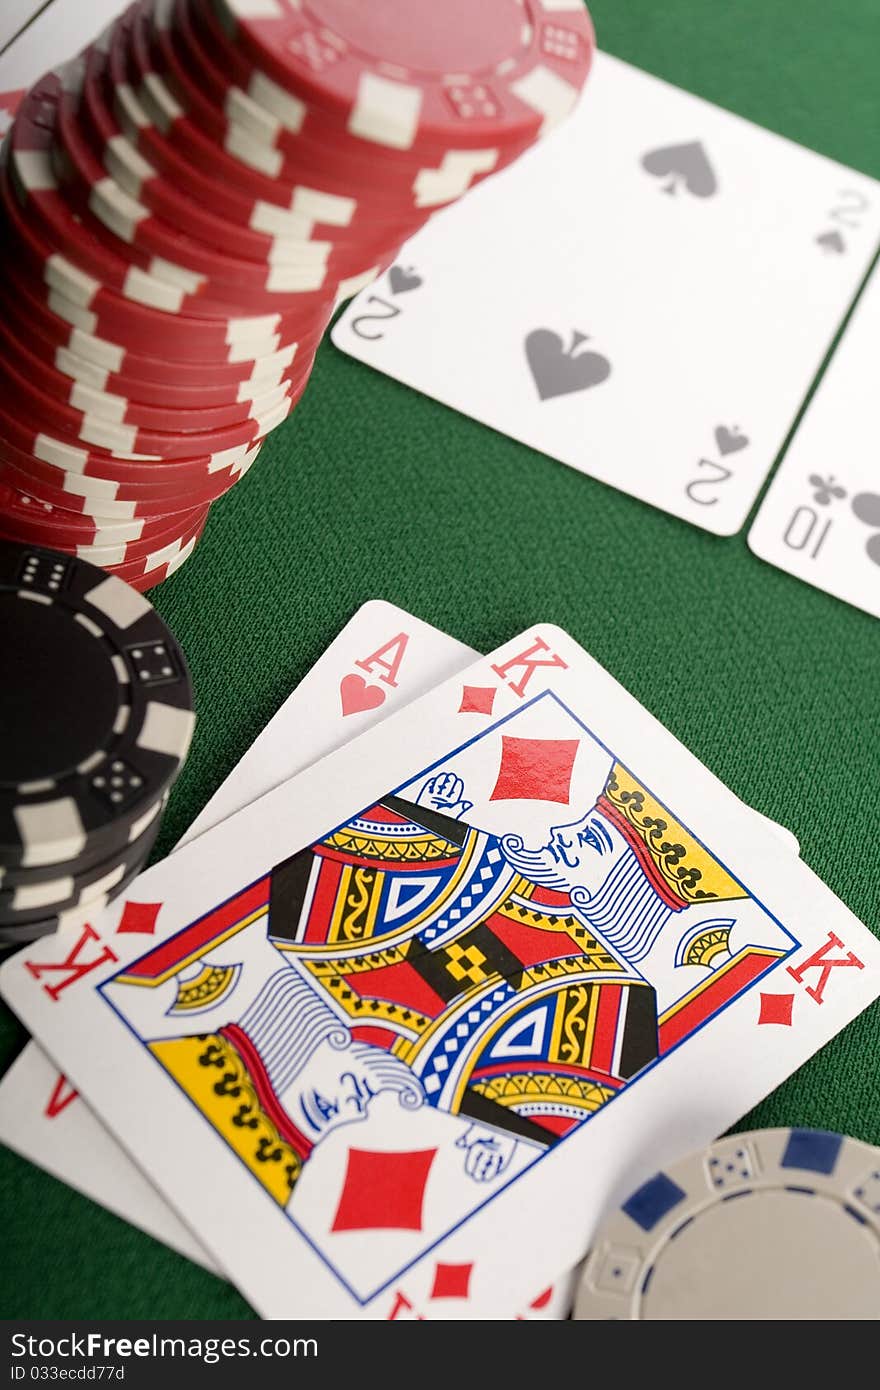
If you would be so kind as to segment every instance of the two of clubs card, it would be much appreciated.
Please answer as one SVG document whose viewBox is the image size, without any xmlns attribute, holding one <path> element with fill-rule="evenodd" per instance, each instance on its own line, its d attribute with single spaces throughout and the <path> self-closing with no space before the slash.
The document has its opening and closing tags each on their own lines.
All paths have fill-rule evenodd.
<svg viewBox="0 0 880 1390">
<path fill-rule="evenodd" d="M 880 184 L 600 52 L 578 109 L 546 142 L 420 231 L 387 274 L 353 301 L 332 332 L 337 348 L 534 449 L 720 537 L 741 532 L 872 261 L 880 238 Z M 880 613 L 880 569 L 865 548 L 878 528 L 874 432 L 868 395 L 880 336 L 880 288 L 875 274 L 871 306 L 860 313 L 795 440 L 750 538 L 761 557 L 875 614 Z M 839 499 L 841 519 L 824 543 L 822 527 Z"/>
<path fill-rule="evenodd" d="M 602 1214 L 665 1164 L 716 1138 L 880 994 L 880 945 L 800 859 L 795 836 L 738 799 L 561 629 L 538 623 L 484 657 L 389 604 L 374 600 L 357 613 L 256 741 L 173 853 L 141 875 L 118 901 L 9 957 L 0 970 L 0 989 L 34 1037 L 0 1085 L 0 1139 L 184 1255 L 231 1280 L 262 1317 L 559 1318 L 568 1315 L 578 1270 Z"/>
</svg>

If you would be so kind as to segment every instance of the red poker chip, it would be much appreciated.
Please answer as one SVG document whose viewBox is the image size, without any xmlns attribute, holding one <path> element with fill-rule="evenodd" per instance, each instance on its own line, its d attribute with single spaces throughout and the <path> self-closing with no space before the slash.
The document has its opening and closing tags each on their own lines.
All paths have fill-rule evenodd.
<svg viewBox="0 0 880 1390">
<path fill-rule="evenodd" d="M 182 4 L 167 0 L 144 0 L 135 37 L 142 63 L 147 62 L 185 108 L 187 118 L 207 136 L 243 165 L 269 177 L 280 187 L 311 186 L 316 193 L 353 204 L 353 210 L 337 228 L 331 224 L 324 236 L 361 244 L 370 238 L 409 237 L 429 214 L 420 212 L 414 199 L 413 181 L 421 166 L 413 160 L 397 171 L 366 165 L 363 146 L 353 152 L 347 164 L 340 150 L 342 132 L 326 130 L 320 139 L 307 136 L 300 126 L 290 140 L 266 140 L 266 128 L 272 118 L 257 105 L 239 88 L 236 103 L 251 123 L 250 127 L 229 116 L 230 94 L 236 91 L 229 75 L 248 71 L 238 54 L 230 46 L 221 71 L 204 47 Z M 308 124 L 310 117 L 305 113 L 302 124 Z"/>
<path fill-rule="evenodd" d="M 149 588 L 176 572 L 190 557 L 207 524 L 204 519 L 197 524 L 190 526 L 181 534 L 140 558 L 115 564 L 109 563 L 101 567 L 137 588 Z"/>
<path fill-rule="evenodd" d="M 531 144 L 532 140 L 474 151 L 465 168 L 460 152 L 449 149 L 415 157 L 411 151 L 364 145 L 364 141 L 338 125 L 334 126 L 305 103 L 292 98 L 256 67 L 228 40 L 209 7 L 194 0 L 173 0 L 170 23 L 183 61 L 199 75 L 199 85 L 221 109 L 225 128 L 224 145 L 253 167 L 272 171 L 278 179 L 295 169 L 299 178 L 314 177 L 358 192 L 361 206 L 357 226 L 382 223 L 381 207 L 391 225 L 406 212 L 413 232 L 437 206 L 457 199 L 468 188 L 517 159 Z M 458 167 L 454 175 L 444 174 L 450 156 Z"/>
<path fill-rule="evenodd" d="M 30 302 L 20 290 L 14 298 L 0 286 L 0 337 L 4 325 L 15 346 L 15 356 L 27 356 L 29 370 L 36 358 L 44 371 L 48 369 L 64 378 L 67 384 L 51 388 L 64 393 L 66 400 L 77 383 L 113 398 L 124 398 L 174 411 L 232 405 L 260 398 L 298 375 L 314 357 L 314 348 L 302 350 L 290 347 L 248 373 L 245 364 L 236 378 L 216 380 L 217 369 L 208 364 L 203 367 L 198 384 L 180 384 L 177 373 L 167 372 L 168 364 L 161 364 L 173 381 L 146 380 L 129 367 L 130 357 L 123 371 L 113 372 L 81 356 L 67 345 L 70 335 L 55 335 L 55 342 L 38 329 Z"/>
<path fill-rule="evenodd" d="M 180 522 L 196 515 L 196 509 L 191 509 L 190 513 L 174 511 L 146 519 L 138 518 L 132 520 L 95 517 L 67 510 L 43 501 L 5 482 L 0 485 L 0 525 L 6 531 L 12 531 L 17 539 L 56 548 L 67 546 L 111 546 L 123 543 L 150 542 L 174 529 L 180 530 Z"/>
<path fill-rule="evenodd" d="M 256 383 L 270 379 L 276 383 L 298 353 L 301 357 L 309 346 L 316 347 L 321 335 L 317 332 L 308 340 L 281 346 L 263 355 L 244 355 L 232 345 L 227 347 L 228 359 L 179 361 L 134 353 L 121 344 L 86 332 L 54 313 L 40 298 L 42 286 L 25 276 L 20 267 L 8 266 L 4 279 L 0 281 L 0 304 L 8 315 L 24 317 L 32 331 L 42 341 L 73 355 L 74 363 L 82 362 L 108 374 L 108 379 L 135 380 L 201 391 L 205 382 L 236 385 L 252 379 Z"/>
<path fill-rule="evenodd" d="M 53 168 L 81 216 L 99 237 L 110 236 L 109 246 L 122 242 L 138 265 L 155 278 L 167 278 L 175 285 L 184 284 L 190 271 L 189 292 L 182 304 L 187 308 L 210 302 L 216 306 L 273 309 L 281 299 L 294 300 L 334 292 L 338 284 L 374 268 L 375 252 L 387 243 L 389 232 L 382 229 L 381 242 L 370 242 L 366 235 L 336 249 L 332 240 L 301 240 L 263 263 L 228 256 L 154 214 L 107 175 L 96 152 L 84 137 L 78 110 L 85 58 L 68 65 L 64 95 L 57 100 Z M 51 86 L 61 84 L 52 74 L 41 83 L 47 104 L 51 98 Z M 201 285 L 193 285 L 193 274 L 205 278 Z"/>
<path fill-rule="evenodd" d="M 113 113 L 130 142 L 171 181 L 180 180 L 205 207 L 239 225 L 272 235 L 301 233 L 303 218 L 289 206 L 289 195 L 266 179 L 248 181 L 248 174 L 231 159 L 223 160 L 223 153 L 197 131 L 194 149 L 179 137 L 186 124 L 172 115 L 173 101 L 169 92 L 161 110 L 151 101 L 149 112 L 143 103 L 150 71 L 142 72 L 135 66 L 135 56 L 128 42 L 129 28 L 138 6 L 134 5 L 112 30 L 108 54 L 109 66 L 105 95 L 112 107 Z M 244 185 L 239 187 L 239 173 Z"/>
<path fill-rule="evenodd" d="M 179 360 L 202 363 L 215 355 L 221 362 L 239 363 L 270 355 L 301 337 L 310 336 L 326 326 L 333 309 L 333 302 L 324 302 L 319 313 L 216 318 L 212 319 L 164 313 L 127 300 L 98 284 L 87 286 L 80 303 L 25 272 L 24 277 L 32 294 L 56 318 L 88 335 L 114 343 L 124 343 L 128 349 L 146 357 L 156 357 L 165 353 L 169 361 Z"/>
<path fill-rule="evenodd" d="M 275 402 L 261 417 L 251 416 L 236 424 L 183 433 L 117 423 L 90 415 L 50 396 L 27 379 L 6 360 L 0 359 L 0 418 L 6 414 L 43 421 L 70 438 L 121 459 L 154 458 L 166 460 L 213 454 L 249 445 L 286 419 L 304 389 L 304 384 L 296 391 Z"/>
<path fill-rule="evenodd" d="M 239 256 L 256 261 L 266 261 L 286 248 L 282 240 L 237 224 L 219 211 L 215 213 L 191 195 L 193 169 L 169 147 L 167 152 L 174 176 L 170 179 L 152 165 L 127 137 L 112 111 L 106 93 L 109 65 L 108 55 L 94 45 L 88 52 L 79 113 L 94 148 L 98 151 L 105 170 L 125 191 L 173 224 L 188 228 L 193 234 L 210 245 L 222 245 Z"/>
<path fill-rule="evenodd" d="M 105 170 L 132 196 L 169 221 L 189 230 L 201 240 L 230 250 L 250 260 L 288 266 L 312 264 L 325 243 L 332 243 L 333 250 L 328 259 L 328 270 L 338 277 L 347 277 L 361 265 L 368 239 L 363 228 L 355 238 L 347 225 L 313 223 L 301 213 L 297 235 L 270 234 L 238 225 L 230 217 L 228 184 L 211 181 L 213 195 L 209 204 L 194 197 L 194 180 L 205 180 L 205 168 L 199 172 L 166 141 L 161 162 L 153 163 L 122 130 L 122 124 L 112 110 L 113 93 L 109 83 L 110 57 L 96 45 L 88 52 L 79 113 L 89 139 Z M 377 244 L 386 245 L 393 231 L 399 240 L 409 233 L 412 224 L 397 218 L 395 226 L 375 228 Z M 202 72 L 192 71 L 198 90 L 205 84 Z M 217 127 L 222 126 L 222 114 L 217 112 Z M 136 100 L 128 93 L 129 107 Z"/>
<path fill-rule="evenodd" d="M 34 457 L 22 458 L 0 443 L 4 482 L 35 499 L 69 511 L 89 514 L 98 529 L 107 529 L 107 525 L 115 520 L 155 519 L 177 513 L 186 512 L 215 501 L 239 481 L 253 461 L 246 456 L 243 460 L 215 470 L 201 479 L 166 480 L 160 485 L 147 485 L 137 481 L 105 479 L 78 472 L 68 472 Z"/>
<path fill-rule="evenodd" d="M 8 457 L 2 441 L 0 441 L 0 480 L 36 499 L 66 510 L 91 516 L 100 527 L 113 520 L 155 519 L 175 511 L 186 512 L 200 505 L 215 502 L 240 481 L 253 462 L 253 456 L 247 457 L 237 464 L 211 474 L 208 482 L 196 488 L 190 485 L 162 490 L 146 489 L 122 482 L 111 482 L 61 470 L 33 459 L 22 467 Z"/>
<path fill-rule="evenodd" d="M 94 533 L 90 538 L 84 529 L 79 535 L 69 529 L 40 525 L 35 506 L 31 503 L 30 514 L 22 518 L 19 507 L 8 507 L 4 504 L 8 488 L 0 488 L 0 536 L 8 540 L 63 550 L 101 566 L 137 562 L 172 542 L 191 527 L 204 523 L 208 510 L 207 504 L 186 513 L 172 514 L 149 524 L 151 528 L 132 538 L 106 531 Z"/>
<path fill-rule="evenodd" d="M 209 506 L 247 472 L 266 432 L 286 417 L 304 391 L 318 343 L 335 306 L 392 263 L 398 246 L 435 208 L 515 158 L 571 105 L 589 67 L 593 41 L 589 19 L 569 0 L 446 0 L 441 27 L 431 0 L 389 0 L 363 7 L 346 0 L 138 0 L 78 60 L 37 83 L 6 146 L 6 170 L 0 173 L 0 219 L 9 267 L 0 302 L 0 535 L 83 553 L 143 591 L 184 564 L 202 531 Z"/>
<path fill-rule="evenodd" d="M 198 300 L 205 318 L 184 312 L 189 299 L 180 290 L 130 266 L 117 253 L 125 244 L 104 245 L 99 235 L 88 237 L 57 189 L 39 187 L 51 177 L 43 149 L 29 149 L 21 142 L 45 138 L 45 128 L 32 119 L 18 137 L 19 121 L 14 126 L 9 173 L 14 187 L 29 201 L 23 211 L 8 186 L 2 187 L 2 219 L 7 237 L 15 241 L 31 270 L 69 322 L 99 336 L 122 337 L 133 347 L 142 343 L 148 350 L 172 334 L 178 355 L 206 357 L 223 352 L 233 340 L 252 357 L 262 355 L 325 323 L 333 308 L 333 291 L 298 295 L 280 305 L 276 296 L 248 297 L 248 312 L 243 314 L 241 302 L 218 304 L 206 298 Z M 49 209 L 52 214 L 37 228 L 25 214 L 28 207 L 34 214 Z M 38 94 L 48 86 L 45 78 L 27 110 L 39 109 Z M 28 176 L 37 189 L 28 191 L 17 175 Z M 112 283 L 99 274 L 103 265 Z M 55 108 L 50 101 L 45 105 L 50 116 Z M 124 292 L 115 287 L 124 284 Z"/>
<path fill-rule="evenodd" d="M 335 189 L 335 193 L 346 198 L 343 208 L 320 199 L 315 207 L 315 190 L 304 184 L 301 191 L 284 186 L 260 171 L 260 166 L 242 162 L 213 141 L 181 110 L 161 74 L 136 66 L 136 54 L 127 43 L 126 15 L 113 32 L 108 56 L 109 66 L 104 96 L 127 139 L 178 190 L 188 192 L 212 212 L 237 225 L 274 238 L 300 240 L 331 236 L 335 241 L 350 240 L 355 233 L 358 207 L 351 188 Z"/>
<path fill-rule="evenodd" d="M 358 233 L 357 245 L 362 245 L 361 235 L 383 246 L 397 224 L 385 221 L 387 216 L 400 215 L 399 204 L 378 202 L 386 217 L 371 214 L 369 202 L 355 225 L 360 203 L 350 185 L 323 178 L 312 168 L 305 177 L 296 168 L 290 181 L 276 176 L 276 169 L 263 170 L 240 159 L 218 142 L 216 127 L 208 134 L 190 114 L 187 106 L 201 97 L 169 46 L 161 57 L 157 51 L 158 31 L 152 31 L 144 10 L 136 6 L 128 44 L 120 40 L 121 53 L 111 48 L 111 71 L 117 84 L 115 110 L 131 139 L 136 128 L 143 138 L 143 112 L 190 163 L 213 174 L 225 190 L 237 190 L 249 196 L 247 224 L 277 234 L 301 235 L 305 218 L 299 205 L 332 207 L 335 220 L 344 215 L 344 227 Z M 123 72 L 134 89 L 138 105 L 124 113 L 128 94 Z M 376 185 L 370 170 L 364 167 L 363 182 L 369 190 Z M 343 232 L 325 220 L 326 238 Z M 402 221 L 399 239 L 409 234 L 407 221 Z M 154 146 L 138 142 L 146 155 Z M 342 197 L 346 206 L 340 212 L 338 198 Z"/>
<path fill-rule="evenodd" d="M 43 99 L 40 88 L 49 84 L 45 80 L 29 93 L 13 126 L 5 170 L 0 177 L 2 185 L 2 217 L 6 239 L 12 239 L 34 273 L 52 287 L 72 295 L 81 294 L 84 277 L 93 276 L 103 284 L 142 303 L 176 313 L 181 305 L 181 289 L 158 280 L 146 273 L 133 277 L 131 262 L 95 234 L 74 212 L 58 186 L 50 162 L 51 130 L 44 113 L 53 108 Z"/>
<path fill-rule="evenodd" d="M 316 107 L 366 142 L 402 150 L 434 145 L 467 149 L 477 144 L 536 139 L 571 109 L 586 79 L 596 43 L 587 11 L 580 5 L 561 7 L 555 0 L 444 0 L 440 24 L 435 0 L 384 0 L 382 7 L 343 0 L 282 0 L 271 6 L 254 6 L 251 0 L 208 0 L 225 32 L 246 57 L 289 92 Z"/>
<path fill-rule="evenodd" d="M 91 336 L 117 342 L 122 339 L 128 348 L 148 357 L 166 351 L 168 359 L 175 357 L 202 363 L 216 355 L 220 363 L 249 361 L 272 354 L 302 336 L 319 336 L 332 311 L 332 303 L 325 303 L 320 313 L 203 318 L 165 312 L 122 297 L 93 278 L 82 276 L 78 287 L 58 278 L 59 259 L 50 247 L 42 247 L 31 232 L 25 232 L 17 219 L 9 217 L 10 205 L 0 206 L 0 229 L 7 233 L 6 240 L 24 253 L 15 270 L 47 312 L 56 319 Z M 66 290 L 70 289 L 78 296 L 74 299 Z"/>
<path fill-rule="evenodd" d="M 137 213 L 137 203 L 121 191 L 93 156 L 78 182 L 69 152 L 88 149 L 77 133 L 79 124 L 68 108 L 76 99 L 68 93 L 63 100 L 60 77 L 49 73 L 31 90 L 14 125 L 9 153 L 4 218 L 35 274 L 65 295 L 79 301 L 89 291 L 88 276 L 134 303 L 167 313 L 181 314 L 188 310 L 219 317 L 294 310 L 296 290 L 284 286 L 260 289 L 260 281 L 275 275 L 275 268 L 236 260 L 206 247 L 189 258 L 195 265 L 184 264 L 179 252 L 198 246 L 193 239 L 168 226 L 163 258 L 135 243 L 149 230 L 149 222 L 140 222 L 127 240 L 93 214 L 93 208 L 103 207 L 120 232 Z M 243 283 L 226 283 L 216 271 L 240 268 L 252 281 L 245 304 Z M 62 152 L 54 137 L 63 128 L 70 141 Z M 284 267 L 277 272 L 295 282 L 300 269 Z M 63 160 L 69 179 L 58 178 L 57 160 Z M 314 270 L 308 268 L 309 286 L 315 278 Z M 213 279 L 205 273 L 206 266 L 213 267 Z"/>
<path fill-rule="evenodd" d="M 0 320 L 0 364 L 4 359 L 15 364 L 15 370 L 24 375 L 31 386 L 91 416 L 113 423 L 166 431 L 194 432 L 227 427 L 266 415 L 298 386 L 303 385 L 311 366 L 311 359 L 305 359 L 278 384 L 255 396 L 220 404 L 204 406 L 195 404 L 200 399 L 198 393 L 191 393 L 188 399 L 194 404 L 166 405 L 142 402 L 129 396 L 107 393 L 62 374 L 36 354 Z"/>
<path fill-rule="evenodd" d="M 183 488 L 202 488 L 208 486 L 213 478 L 230 470 L 234 472 L 254 457 L 255 445 L 243 446 L 210 454 L 173 458 L 121 459 L 101 450 L 89 448 L 57 431 L 50 433 L 44 420 L 35 420 L 19 408 L 14 411 L 7 402 L 0 404 L 0 444 L 3 458 L 21 470 L 32 468 L 49 483 L 55 481 L 53 472 L 41 473 L 41 469 L 57 470 L 57 474 L 95 480 L 97 493 L 108 493 L 107 482 L 130 485 L 142 493 L 178 492 Z M 179 505 L 165 510 L 180 510 Z"/>
<path fill-rule="evenodd" d="M 209 507 L 205 505 L 190 512 L 173 516 L 163 530 L 150 537 L 145 537 L 132 542 L 109 543 L 105 541 L 85 545 L 77 543 L 76 552 L 78 556 L 102 567 L 138 566 L 144 569 L 154 569 L 163 560 L 157 560 L 158 555 L 167 553 L 168 547 L 178 545 L 201 532 L 207 520 Z"/>
<path fill-rule="evenodd" d="M 229 255 L 192 236 L 190 228 L 169 223 L 121 188 L 105 171 L 98 156 L 85 139 L 78 113 L 84 58 L 68 66 L 64 92 L 58 91 L 51 165 L 67 197 L 75 204 L 80 218 L 114 249 L 125 247 L 125 253 L 147 273 L 160 281 L 167 280 L 175 287 L 187 286 L 187 292 L 181 295 L 181 307 L 194 308 L 204 299 L 250 309 L 277 307 L 283 298 L 326 292 L 339 280 L 369 268 L 369 248 L 357 247 L 344 251 L 338 273 L 322 247 L 303 248 L 301 261 L 293 264 L 251 261 Z M 48 106 L 52 84 L 61 84 L 51 75 L 41 81 L 42 95 Z"/>
<path fill-rule="evenodd" d="M 307 305 L 301 301 L 296 310 L 283 314 L 236 315 L 235 306 L 223 305 L 223 313 L 211 318 L 198 319 L 188 314 L 173 314 L 147 308 L 96 284 L 88 288 L 84 303 L 47 286 L 46 299 L 54 313 L 71 324 L 97 336 L 115 340 L 122 338 L 136 350 L 146 355 L 154 355 L 166 346 L 181 356 L 202 361 L 213 353 L 225 354 L 226 361 L 265 355 L 288 343 L 313 333 L 319 324 L 325 328 L 334 308 L 334 299 L 319 298 Z"/>
</svg>

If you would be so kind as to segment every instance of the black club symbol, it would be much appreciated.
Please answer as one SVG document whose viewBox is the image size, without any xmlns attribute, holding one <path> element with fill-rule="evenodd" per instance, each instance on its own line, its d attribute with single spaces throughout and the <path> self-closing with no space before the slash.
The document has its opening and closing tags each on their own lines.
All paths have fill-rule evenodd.
<svg viewBox="0 0 880 1390">
<path fill-rule="evenodd" d="M 861 521 L 874 529 L 874 533 L 870 536 L 865 545 L 865 550 L 871 562 L 880 567 L 880 495 L 873 493 L 859 493 L 851 500 L 851 507 L 854 515 Z"/>
<path fill-rule="evenodd" d="M 826 506 L 831 504 L 833 499 L 844 499 L 847 494 L 845 489 L 836 484 L 834 477 L 830 476 L 826 479 L 817 474 L 811 474 L 809 478 L 809 483 L 814 489 L 814 500 L 820 505 Z"/>
</svg>

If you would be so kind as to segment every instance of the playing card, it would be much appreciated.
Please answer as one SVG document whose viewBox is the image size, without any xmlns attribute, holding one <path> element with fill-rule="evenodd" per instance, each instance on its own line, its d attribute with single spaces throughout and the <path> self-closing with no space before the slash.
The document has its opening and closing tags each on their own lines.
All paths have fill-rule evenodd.
<svg viewBox="0 0 880 1390">
<path fill-rule="evenodd" d="M 880 184 L 604 54 L 598 54 L 582 102 L 569 120 L 523 159 L 432 220 L 403 250 L 399 263 L 352 302 L 332 332 L 336 346 L 387 374 L 573 467 L 714 533 L 728 535 L 739 531 L 870 262 L 880 234 Z"/>
<path fill-rule="evenodd" d="M 468 664 L 477 653 L 393 605 L 375 599 L 362 606 L 276 714 L 181 839 L 183 844 L 386 714 Z M 200 1245 L 37 1044 L 31 1042 L 0 1081 L 0 1141 L 191 1259 L 213 1268 L 213 1259 Z M 67 928 L 69 933 L 80 929 L 88 917 L 80 914 Z"/>
<path fill-rule="evenodd" d="M 6 0 L 0 15 L 0 52 L 9 47 L 17 34 L 23 29 L 39 10 L 42 6 L 44 0 Z"/>
<path fill-rule="evenodd" d="M 86 5 L 80 0 L 52 0 L 52 4 L 42 4 L 40 0 L 4 0 L 0 18 L 0 92 L 27 88 L 50 68 L 68 59 L 90 42 L 104 25 L 117 16 L 124 7 L 120 0 L 90 0 Z"/>
<path fill-rule="evenodd" d="M 306 765 L 473 660 L 477 653 L 395 606 L 378 599 L 363 605 L 276 714 L 180 841 L 184 844 Z M 0 1140 L 62 1180 L 196 1262 L 215 1270 L 215 1262 L 38 1045 L 31 1041 L 0 1082 Z M 573 1277 L 561 1277 L 528 1303 L 521 1316 L 546 1319 L 564 1316 L 570 1307 Z M 68 932 L 81 929 L 89 914 L 68 923 Z"/>
<path fill-rule="evenodd" d="M 472 661 L 478 654 L 397 607 L 375 599 L 362 606 L 261 733 L 180 841 L 181 846 L 385 715 Z M 45 1169 L 191 1259 L 213 1269 L 215 1263 L 36 1043 L 30 1043 L 0 1082 L 0 1140 Z M 564 1277 L 533 1301 L 528 1316 L 554 1317 L 567 1312 L 569 1289 Z M 786 828 L 761 816 L 773 833 L 797 854 L 798 841 Z M 80 929 L 86 918 L 80 916 L 68 929 Z"/>
<path fill-rule="evenodd" d="M 198 838 L 137 880 L 137 897 L 114 905 L 75 936 L 38 942 L 7 962 L 0 973 L 3 994 L 262 1315 L 397 1317 L 401 1298 L 416 1316 L 503 1312 L 579 1260 L 600 1212 L 665 1161 L 716 1136 L 877 995 L 880 945 L 796 858 L 591 659 L 557 628 L 536 627 Z"/>
<path fill-rule="evenodd" d="M 876 429 L 877 363 L 880 356 L 880 272 L 874 271 L 773 481 L 749 533 L 749 546 L 756 555 L 806 582 L 880 618 L 880 470 L 877 463 Z"/>
<path fill-rule="evenodd" d="M 370 600 L 361 607 L 268 724 L 180 840 L 182 846 L 342 743 L 363 731 L 399 705 L 413 699 L 470 663 L 478 655 L 470 648 L 405 611 L 382 600 Z"/>
</svg>

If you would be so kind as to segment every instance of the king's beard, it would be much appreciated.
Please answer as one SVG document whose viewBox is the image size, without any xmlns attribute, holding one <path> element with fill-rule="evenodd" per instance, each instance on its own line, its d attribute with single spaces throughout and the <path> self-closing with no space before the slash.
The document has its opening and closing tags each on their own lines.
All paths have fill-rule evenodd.
<svg viewBox="0 0 880 1390">
<path fill-rule="evenodd" d="M 337 1016 L 312 985 L 294 968 L 285 966 L 270 976 L 239 1021 L 239 1026 L 257 1050 L 276 1096 L 282 1097 L 298 1080 L 319 1048 L 326 1043 L 335 1050 L 357 1058 L 368 1073 L 374 1094 L 384 1091 L 396 1092 L 403 1108 L 416 1109 L 425 1101 L 422 1087 L 407 1065 L 384 1048 L 353 1040 L 350 1030 Z"/>
<path fill-rule="evenodd" d="M 350 1046 L 351 1033 L 329 1006 L 295 968 L 283 967 L 269 977 L 239 1021 L 239 1025 L 257 1049 L 276 1095 L 281 1094 L 301 1072 L 319 1046 L 326 1041 L 340 1051 Z"/>
<path fill-rule="evenodd" d="M 650 883 L 633 849 L 627 845 L 594 893 L 573 880 L 575 874 L 553 852 L 548 844 L 534 850 L 527 850 L 518 836 L 508 836 L 501 840 L 502 851 L 515 870 L 534 884 L 569 894 L 572 903 L 602 939 L 627 961 L 637 963 L 649 953 L 672 912 Z"/>
</svg>

